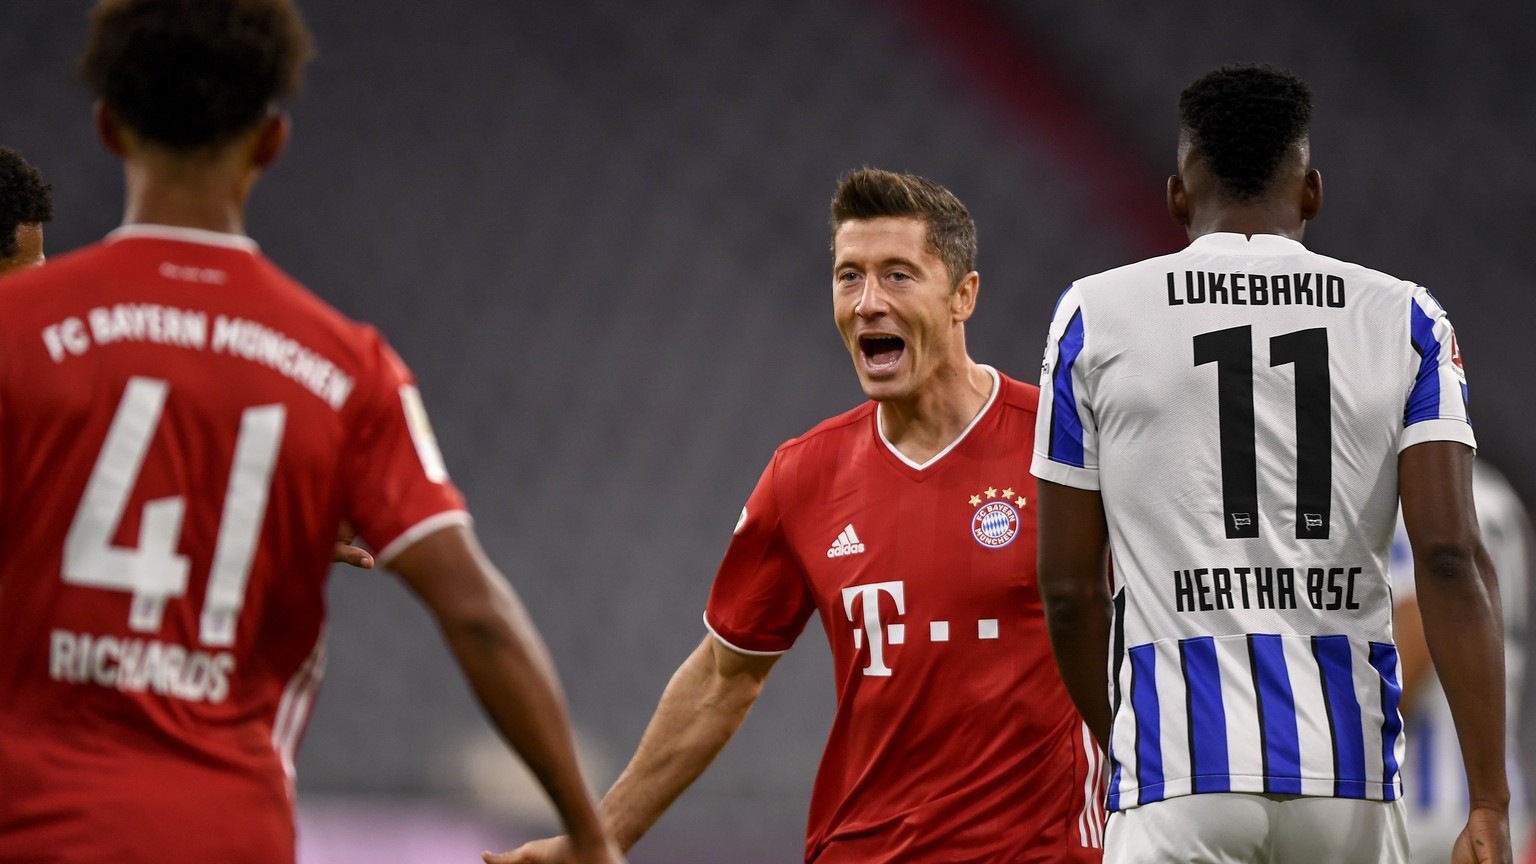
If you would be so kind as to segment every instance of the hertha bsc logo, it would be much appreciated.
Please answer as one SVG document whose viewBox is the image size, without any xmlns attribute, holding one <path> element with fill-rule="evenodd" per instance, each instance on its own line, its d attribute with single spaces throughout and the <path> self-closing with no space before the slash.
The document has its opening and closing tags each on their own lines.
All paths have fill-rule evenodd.
<svg viewBox="0 0 1536 864">
<path fill-rule="evenodd" d="M 1001 548 L 1012 542 L 1017 537 L 1019 516 L 1013 505 L 1004 500 L 994 500 L 985 504 L 975 511 L 972 522 L 973 535 L 979 544 L 987 548 Z"/>
</svg>

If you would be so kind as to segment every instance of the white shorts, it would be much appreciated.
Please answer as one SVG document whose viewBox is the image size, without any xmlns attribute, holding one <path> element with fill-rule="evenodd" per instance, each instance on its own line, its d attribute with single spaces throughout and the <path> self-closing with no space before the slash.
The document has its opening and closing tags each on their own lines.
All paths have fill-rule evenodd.
<svg viewBox="0 0 1536 864">
<path fill-rule="evenodd" d="M 1110 814 L 1104 846 L 1104 864 L 1387 864 L 1405 864 L 1408 860 L 1407 832 L 1402 803 L 1335 798 L 1241 793 L 1207 793 L 1177 797 Z"/>
</svg>

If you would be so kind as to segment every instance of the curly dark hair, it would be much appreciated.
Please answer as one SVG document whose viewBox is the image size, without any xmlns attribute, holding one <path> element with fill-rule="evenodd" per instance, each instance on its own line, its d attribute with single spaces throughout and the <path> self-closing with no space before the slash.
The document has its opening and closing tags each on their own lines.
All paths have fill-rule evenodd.
<svg viewBox="0 0 1536 864">
<path fill-rule="evenodd" d="M 841 179 L 831 204 L 831 226 L 834 242 L 837 231 L 845 221 L 907 216 L 925 222 L 925 247 L 943 262 L 953 285 L 958 285 L 961 279 L 975 268 L 977 244 L 975 223 L 967 209 L 953 193 L 936 182 L 920 176 L 864 167 L 851 172 Z"/>
<path fill-rule="evenodd" d="M 1240 201 L 1252 201 L 1265 195 L 1290 145 L 1307 139 L 1312 110 L 1311 88 L 1291 73 L 1266 65 L 1244 64 L 1218 67 L 1188 86 L 1180 96 L 1181 134 L 1202 153 L 1205 161 L 1233 197 Z"/>
<path fill-rule="evenodd" d="M 86 85 L 136 134 L 173 150 L 186 151 L 222 144 L 259 124 L 275 107 L 298 91 L 303 67 L 312 55 L 310 36 L 292 0 L 101 0 L 91 14 L 88 41 L 79 66 Z"/>
<path fill-rule="evenodd" d="M 39 224 L 52 220 L 54 212 L 51 186 L 45 182 L 40 172 L 13 149 L 0 146 L 0 258 L 9 258 L 17 254 L 16 230 L 20 225 Z"/>
</svg>

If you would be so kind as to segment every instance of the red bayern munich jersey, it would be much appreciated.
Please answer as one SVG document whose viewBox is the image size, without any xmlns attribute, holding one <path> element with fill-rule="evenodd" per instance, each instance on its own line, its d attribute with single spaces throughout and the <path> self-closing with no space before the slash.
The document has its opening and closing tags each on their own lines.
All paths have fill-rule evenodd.
<svg viewBox="0 0 1536 864">
<path fill-rule="evenodd" d="M 382 562 L 435 528 L 467 519 L 460 494 L 448 480 L 409 372 L 374 330 L 346 319 L 275 268 L 246 237 L 158 226 L 130 226 L 85 249 L 0 280 L 0 834 L 0 861 L 279 862 L 293 861 L 292 773 L 294 756 L 323 667 L 324 583 L 339 522 L 350 519 Z"/>
<path fill-rule="evenodd" d="M 1036 577 L 1036 509 L 1030 465 L 1038 389 L 988 370 L 997 382 L 986 406 L 958 440 L 923 466 L 912 464 L 884 439 L 872 401 L 780 446 L 751 496 L 714 582 L 704 620 L 714 636 L 740 652 L 773 654 L 789 649 L 813 613 L 819 614 L 833 651 L 837 699 L 836 717 L 814 785 L 805 860 L 819 864 L 902 862 L 1096 862 L 1102 853 L 1101 756 L 1063 688 L 1052 657 Z"/>
</svg>

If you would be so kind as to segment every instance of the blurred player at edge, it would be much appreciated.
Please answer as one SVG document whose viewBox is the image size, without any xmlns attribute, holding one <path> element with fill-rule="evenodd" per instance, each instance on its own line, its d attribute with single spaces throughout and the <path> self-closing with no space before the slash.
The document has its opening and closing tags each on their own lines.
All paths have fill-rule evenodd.
<svg viewBox="0 0 1536 864">
<path fill-rule="evenodd" d="M 39 172 L 14 149 L 0 147 L 0 274 L 45 263 L 43 225 L 53 218 L 52 191 Z"/>
<path fill-rule="evenodd" d="M 1180 95 L 1179 173 L 1167 182 L 1168 207 L 1192 240 L 1185 250 L 1079 280 L 1062 296 L 1048 335 L 1033 471 L 1041 479 L 1040 576 L 1055 654 L 1072 697 L 1110 753 L 1108 862 L 1400 862 L 1406 858 L 1398 661 L 1392 638 L 1388 556 L 1399 496 L 1413 548 L 1428 642 L 1443 676 L 1470 776 L 1471 810 L 1455 860 L 1509 862 L 1502 641 L 1497 581 L 1479 534 L 1470 490 L 1474 449 L 1460 357 L 1446 312 L 1424 287 L 1311 252 L 1299 240 L 1322 204 L 1321 178 L 1310 160 L 1311 90 L 1293 75 L 1260 65 L 1217 68 Z M 1113 558 L 1114 593 L 1101 577 L 1106 542 Z"/>
<path fill-rule="evenodd" d="M 125 165 L 126 223 L 100 243 L 0 281 L 0 772 L 0 861 L 291 862 L 294 856 L 294 756 L 324 664 L 323 587 L 338 523 L 347 520 L 428 607 L 493 721 L 539 777 L 588 862 L 618 862 L 580 777 L 553 669 L 524 608 L 477 544 L 461 497 L 449 480 L 409 372 L 374 330 L 346 319 L 274 267 L 243 232 L 244 209 L 253 184 L 284 146 L 290 121 L 275 107 L 294 92 L 310 47 L 298 10 L 283 0 L 108 0 L 94 10 L 81 72 L 96 96 L 98 133 Z"/>
<path fill-rule="evenodd" d="M 779 655 L 791 647 L 812 615 L 819 615 L 833 652 L 838 709 L 812 793 L 805 861 L 820 864 L 903 862 L 1097 862 L 1101 835 L 1100 756 L 1052 665 L 1034 571 L 1035 501 L 1028 465 L 1038 392 L 970 359 L 963 337 L 979 291 L 974 222 L 951 192 L 922 177 L 865 169 L 844 177 L 832 202 L 834 317 L 865 394 L 872 400 L 780 446 L 746 504 L 713 585 L 704 618 L 708 633 L 669 683 L 632 760 L 601 803 L 602 816 L 622 847 L 630 848 L 708 765 L 738 729 Z M 492 862 L 566 862 L 558 839 L 486 859 Z"/>
<path fill-rule="evenodd" d="M 1402 663 L 1404 733 L 1408 740 L 1404 799 L 1413 864 L 1441 864 L 1446 861 L 1463 824 L 1469 791 L 1448 702 L 1425 643 L 1409 538 L 1400 521 L 1392 546 L 1391 560 L 1394 606 L 1394 635 Z M 1529 833 L 1529 767 L 1522 763 L 1514 723 L 1529 672 L 1526 666 L 1529 625 L 1529 588 L 1533 549 L 1530 516 L 1509 482 L 1483 458 L 1474 463 L 1473 486 L 1479 529 L 1499 577 L 1504 627 L 1508 768 L 1511 791 L 1510 822 L 1512 849 L 1525 850 Z"/>
</svg>

